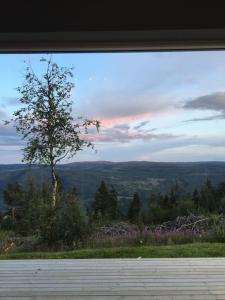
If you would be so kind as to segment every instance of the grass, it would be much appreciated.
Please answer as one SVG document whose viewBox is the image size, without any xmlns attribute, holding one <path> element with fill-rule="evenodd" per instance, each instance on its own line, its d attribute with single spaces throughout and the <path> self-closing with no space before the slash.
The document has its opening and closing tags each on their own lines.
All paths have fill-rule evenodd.
<svg viewBox="0 0 225 300">
<path fill-rule="evenodd" d="M 140 257 L 145 258 L 173 258 L 196 257 L 225 257 L 225 243 L 195 243 L 193 244 L 178 245 L 160 246 L 153 246 L 131 247 L 104 248 L 102 249 L 87 249 L 77 250 L 65 252 L 42 252 L 20 253 L 14 253 L 10 254 L 0 255 L 0 259 L 78 259 L 111 258 L 136 258 Z"/>
</svg>

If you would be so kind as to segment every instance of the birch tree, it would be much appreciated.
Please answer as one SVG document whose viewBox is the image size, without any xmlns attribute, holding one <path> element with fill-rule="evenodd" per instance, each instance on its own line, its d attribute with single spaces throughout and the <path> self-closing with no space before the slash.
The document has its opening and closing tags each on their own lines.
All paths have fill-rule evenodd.
<svg viewBox="0 0 225 300">
<path fill-rule="evenodd" d="M 24 83 L 16 89 L 22 95 L 19 99 L 22 107 L 15 111 L 12 119 L 13 125 L 21 136 L 26 142 L 26 146 L 23 150 L 23 161 L 32 164 L 41 164 L 48 165 L 51 171 L 52 191 L 52 205 L 55 206 L 57 193 L 57 178 L 56 167 L 59 162 L 66 158 L 71 158 L 86 147 L 94 149 L 94 145 L 87 137 L 90 127 L 94 127 L 98 132 L 101 123 L 97 120 L 93 120 L 81 117 L 74 118 L 72 115 L 72 108 L 73 102 L 71 99 L 71 93 L 74 87 L 73 79 L 73 68 L 61 67 L 50 59 L 41 58 L 40 63 L 44 64 L 44 71 L 43 75 L 39 75 L 33 71 L 32 66 L 28 63 L 25 72 Z"/>
</svg>

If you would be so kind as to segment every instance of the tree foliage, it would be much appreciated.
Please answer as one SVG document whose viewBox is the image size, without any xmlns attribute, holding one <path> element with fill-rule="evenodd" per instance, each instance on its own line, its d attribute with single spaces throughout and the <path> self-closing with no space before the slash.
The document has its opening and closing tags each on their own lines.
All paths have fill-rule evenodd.
<svg viewBox="0 0 225 300">
<path fill-rule="evenodd" d="M 22 188 L 22 187 L 19 182 L 14 182 L 16 183 L 8 184 L 6 189 L 4 191 L 4 199 L 7 205 L 11 206 L 12 207 L 16 206 L 20 206 L 23 200 L 24 192 Z"/>
</svg>

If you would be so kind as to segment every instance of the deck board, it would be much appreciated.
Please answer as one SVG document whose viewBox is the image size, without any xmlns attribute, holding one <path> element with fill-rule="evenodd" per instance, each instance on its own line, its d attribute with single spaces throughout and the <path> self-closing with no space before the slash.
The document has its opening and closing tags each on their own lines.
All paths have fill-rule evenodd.
<svg viewBox="0 0 225 300">
<path fill-rule="evenodd" d="M 167 300 L 202 300 L 225 299 L 225 258 L 186 258 L 182 259 L 101 259 L 79 260 L 0 260 L 0 300 L 54 300 L 68 300 L 72 299 L 83 300 L 103 300 L 107 299 L 112 300 L 145 300 L 150 299 L 154 300 L 158 299 Z"/>
</svg>

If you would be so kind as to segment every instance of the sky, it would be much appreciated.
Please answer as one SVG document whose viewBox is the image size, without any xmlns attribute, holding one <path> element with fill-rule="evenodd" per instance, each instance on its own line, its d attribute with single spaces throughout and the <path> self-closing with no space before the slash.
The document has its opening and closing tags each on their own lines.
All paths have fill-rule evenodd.
<svg viewBox="0 0 225 300">
<path fill-rule="evenodd" d="M 62 161 L 65 163 L 75 161 L 162 161 L 170 162 L 211 161 L 225 161 L 225 51 L 187 51 L 185 52 L 139 52 L 117 53 L 76 53 L 52 54 L 52 60 L 61 66 L 74 67 L 74 79 L 75 87 L 72 92 L 73 108 L 72 113 L 74 117 L 81 116 L 101 120 L 100 133 L 91 132 L 89 136 L 94 143 L 97 151 L 85 150 L 77 154 L 73 159 Z M 23 61 L 29 61 L 33 69 L 37 74 L 41 74 L 43 66 L 40 62 L 41 57 L 49 58 L 47 54 L 0 54 L 0 164 L 13 163 L 21 163 L 24 144 L 18 134 L 13 127 L 4 125 L 4 120 L 10 119 L 14 111 L 20 107 L 20 95 L 15 88 L 22 84 L 26 65 Z"/>
</svg>

